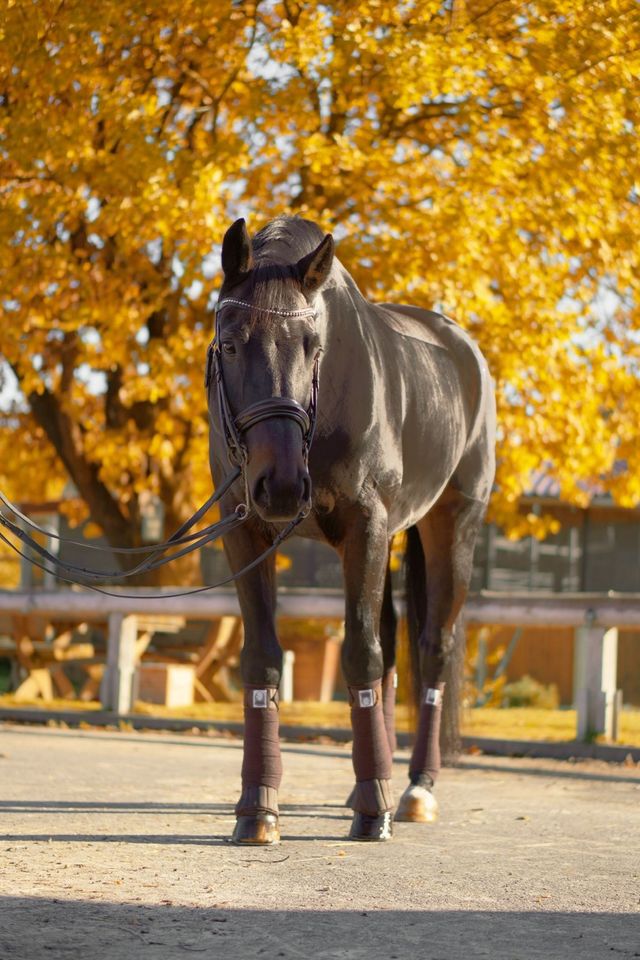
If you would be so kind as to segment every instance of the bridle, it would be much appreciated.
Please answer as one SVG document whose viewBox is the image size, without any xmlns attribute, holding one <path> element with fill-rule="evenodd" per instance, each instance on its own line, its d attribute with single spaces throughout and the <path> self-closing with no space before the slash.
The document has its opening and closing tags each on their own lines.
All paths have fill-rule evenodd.
<svg viewBox="0 0 640 960">
<path fill-rule="evenodd" d="M 310 401 L 306 410 L 296 399 L 285 397 L 270 397 L 252 404 L 234 417 L 231 411 L 224 379 L 218 316 L 227 305 L 237 305 L 247 309 L 282 316 L 316 317 L 316 311 L 311 307 L 295 311 L 280 311 L 268 308 L 256 307 L 244 301 L 226 298 L 218 303 L 216 314 L 216 334 L 208 349 L 205 388 L 210 391 L 211 382 L 215 379 L 221 421 L 230 462 L 244 469 L 248 459 L 248 453 L 242 437 L 250 428 L 267 419 L 286 418 L 294 420 L 301 427 L 303 442 L 303 455 L 306 466 L 316 426 L 319 379 L 319 353 L 315 358 L 312 377 Z"/>
<path fill-rule="evenodd" d="M 65 582 L 77 584 L 110 596 L 138 599 L 140 595 L 110 591 L 89 582 L 120 579 L 149 572 L 206 545 L 241 526 L 253 513 L 246 472 L 248 453 L 242 436 L 256 424 L 271 418 L 292 418 L 301 428 L 304 460 L 306 465 L 316 426 L 319 379 L 319 354 L 314 361 L 309 405 L 307 409 L 290 397 L 270 397 L 252 404 L 235 417 L 231 410 L 225 385 L 220 344 L 218 315 L 225 306 L 233 305 L 273 315 L 315 317 L 317 313 L 311 307 L 293 311 L 284 311 L 255 306 L 245 301 L 226 298 L 218 303 L 216 310 L 216 334 L 207 351 L 205 386 L 208 395 L 215 379 L 218 404 L 231 471 L 204 504 L 163 543 L 133 548 L 102 547 L 60 536 L 35 524 L 0 492 L 0 503 L 12 513 L 18 522 L 5 515 L 0 507 L 0 525 L 34 553 L 41 557 L 41 562 L 26 553 L 0 532 L 0 540 L 33 565 Z M 146 554 L 145 559 L 126 571 L 96 571 L 64 560 L 41 545 L 25 528 L 61 542 L 99 552 L 122 555 Z M 239 571 L 214 584 L 183 591 L 155 595 L 164 598 L 172 598 L 203 592 L 229 583 L 249 572 L 274 552 L 308 514 L 310 507 L 305 507 L 277 533 L 271 545 L 261 554 Z M 195 533 L 188 533 L 230 489 L 240 478 L 244 485 L 244 501 L 239 503 L 231 514 Z"/>
</svg>

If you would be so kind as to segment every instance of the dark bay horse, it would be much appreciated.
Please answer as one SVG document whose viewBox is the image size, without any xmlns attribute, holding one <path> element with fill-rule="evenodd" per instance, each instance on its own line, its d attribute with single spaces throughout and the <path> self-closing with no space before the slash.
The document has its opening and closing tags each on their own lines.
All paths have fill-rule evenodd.
<svg viewBox="0 0 640 960">
<path fill-rule="evenodd" d="M 491 379 L 484 358 L 467 334 L 446 316 L 411 306 L 369 303 L 335 256 L 333 239 L 308 220 L 284 216 L 271 222 L 251 240 L 243 219 L 226 232 L 222 249 L 223 283 L 217 309 L 214 349 L 217 389 L 209 388 L 211 468 L 217 486 L 229 471 L 229 458 L 243 467 L 245 484 L 237 483 L 222 501 L 223 516 L 248 503 L 251 512 L 244 525 L 224 538 L 231 570 L 239 571 L 265 551 L 288 523 L 297 520 L 295 534 L 324 541 L 337 550 L 343 563 L 346 604 L 342 666 L 350 694 L 355 785 L 349 801 L 354 813 L 350 837 L 359 840 L 385 840 L 391 836 L 394 805 L 391 790 L 396 628 L 389 573 L 389 542 L 397 531 L 407 531 L 408 616 L 419 700 L 418 728 L 409 770 L 409 784 L 400 801 L 395 819 L 428 822 L 438 815 L 432 791 L 440 766 L 439 742 L 445 671 L 460 650 L 454 626 L 468 590 L 475 541 L 482 522 L 494 477 L 495 409 Z M 242 783 L 234 839 L 238 843 L 272 843 L 278 840 L 278 792 L 282 769 L 279 746 L 277 693 L 283 660 L 275 625 L 276 582 L 273 553 L 236 582 L 246 635 L 240 663 L 244 687 L 245 732 Z"/>
</svg>

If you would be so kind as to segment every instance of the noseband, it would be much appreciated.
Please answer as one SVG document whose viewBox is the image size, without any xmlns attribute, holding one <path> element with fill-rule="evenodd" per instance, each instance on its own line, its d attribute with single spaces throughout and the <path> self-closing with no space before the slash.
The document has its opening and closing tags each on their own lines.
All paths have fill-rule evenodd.
<svg viewBox="0 0 640 960">
<path fill-rule="evenodd" d="M 265 420 L 275 418 L 287 418 L 295 421 L 302 431 L 303 455 L 306 466 L 316 426 L 319 379 L 319 354 L 315 359 L 312 377 L 310 402 L 307 409 L 291 397 L 269 397 L 252 404 L 234 416 L 231 410 L 225 385 L 217 321 L 216 334 L 208 350 L 205 385 L 208 391 L 213 378 L 216 383 L 218 402 L 229 459 L 232 464 L 241 468 L 244 474 L 249 455 L 242 437 L 250 428 Z M 284 311 L 259 307 L 243 301 L 227 298 L 218 303 L 216 317 L 226 305 L 235 305 L 272 315 L 294 317 L 316 317 L 315 311 L 311 307 L 294 311 Z"/>
</svg>

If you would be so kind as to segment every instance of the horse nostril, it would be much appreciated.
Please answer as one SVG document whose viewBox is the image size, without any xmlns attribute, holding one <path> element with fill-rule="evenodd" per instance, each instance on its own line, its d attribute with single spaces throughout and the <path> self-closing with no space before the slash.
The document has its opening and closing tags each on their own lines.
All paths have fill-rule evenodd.
<svg viewBox="0 0 640 960">
<path fill-rule="evenodd" d="M 256 480 L 253 491 L 253 499 L 255 503 L 264 508 L 269 505 L 269 497 L 266 479 L 266 474 L 263 474 Z"/>
<path fill-rule="evenodd" d="M 308 471 L 301 469 L 296 471 L 292 476 L 282 475 L 275 469 L 266 468 L 256 478 L 251 487 L 251 497 L 255 506 L 264 519 L 276 521 L 282 521 L 289 520 L 298 515 L 301 510 L 306 510 L 311 502 L 311 481 Z"/>
<path fill-rule="evenodd" d="M 305 473 L 303 477 L 303 486 L 302 503 L 309 503 L 311 499 L 311 479 L 309 474 Z"/>
</svg>

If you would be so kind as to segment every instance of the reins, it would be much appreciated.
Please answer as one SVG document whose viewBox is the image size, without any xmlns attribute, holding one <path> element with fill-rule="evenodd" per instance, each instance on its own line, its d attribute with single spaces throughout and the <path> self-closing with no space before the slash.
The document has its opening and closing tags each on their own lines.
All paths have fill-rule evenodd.
<svg viewBox="0 0 640 960">
<path fill-rule="evenodd" d="M 222 537 L 241 526 L 253 513 L 246 473 L 248 454 L 241 435 L 258 423 L 273 417 L 293 419 L 301 427 L 305 464 L 315 431 L 319 382 L 319 355 L 315 359 L 312 378 L 310 403 L 307 410 L 293 398 L 271 397 L 257 402 L 233 416 L 225 388 L 219 338 L 217 332 L 207 351 L 205 388 L 209 394 L 212 380 L 215 379 L 218 404 L 224 437 L 232 470 L 208 500 L 164 542 L 140 547 L 103 547 L 60 536 L 34 523 L 0 492 L 0 503 L 12 513 L 19 522 L 11 519 L 0 509 L 0 525 L 42 560 L 37 560 L 22 550 L 0 531 L 0 540 L 20 556 L 38 568 L 64 582 L 82 586 L 105 595 L 137 599 L 139 595 L 106 590 L 90 582 L 123 579 L 149 572 L 184 556 Z M 145 553 L 145 558 L 127 570 L 97 571 L 59 558 L 28 533 L 26 528 L 59 542 L 107 554 L 129 555 Z M 270 547 L 239 571 L 213 584 L 178 592 L 157 594 L 158 597 L 174 598 L 204 592 L 227 584 L 246 574 L 274 552 L 308 514 L 308 509 L 300 511 L 276 536 Z M 188 533 L 230 489 L 239 478 L 244 482 L 244 499 L 231 514 L 195 533 Z M 243 301 L 226 299 L 219 302 L 216 313 L 229 304 L 273 314 L 291 316 L 316 316 L 312 308 L 295 311 L 281 311 L 258 307 Z"/>
</svg>

